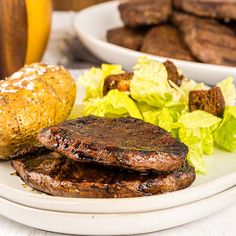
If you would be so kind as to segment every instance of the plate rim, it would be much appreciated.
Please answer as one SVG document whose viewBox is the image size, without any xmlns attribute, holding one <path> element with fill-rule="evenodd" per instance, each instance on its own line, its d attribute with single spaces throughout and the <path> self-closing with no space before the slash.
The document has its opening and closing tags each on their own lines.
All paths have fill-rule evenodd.
<svg viewBox="0 0 236 236">
<path fill-rule="evenodd" d="M 178 226 L 195 221 L 215 213 L 234 203 L 236 199 L 231 196 L 236 196 L 236 186 L 231 188 L 218 194 L 196 202 L 160 211 L 155 211 L 142 213 L 114 214 L 83 214 L 63 212 L 49 211 L 24 206 L 0 197 L 0 208 L 4 208 L 2 215 L 22 224 L 53 232 L 64 233 L 90 235 L 122 235 L 144 233 L 153 232 Z M 50 224 L 49 219 L 54 221 L 56 215 L 61 220 L 63 220 L 64 224 L 53 226 Z M 93 225 L 93 228 L 85 227 L 83 229 L 75 227 L 68 226 L 68 222 L 74 225 L 75 222 L 84 225 Z M 125 221 L 128 226 L 125 230 L 114 222 L 123 222 Z M 143 223 L 144 217 L 146 224 L 138 224 L 138 227 L 129 227 L 139 220 L 140 222 L 140 217 Z M 21 216 L 23 211 L 23 215 L 27 214 L 33 220 L 28 220 Z M 107 225 L 107 221 L 114 224 L 108 224 L 111 227 L 101 227 L 101 223 L 106 224 Z M 39 220 L 39 216 L 41 220 L 42 213 L 47 218 L 46 222 Z M 8 209 L 13 209 L 19 214 L 12 213 Z M 157 214 L 161 220 L 161 223 L 156 221 Z M 180 211 L 183 217 L 176 218 Z M 222 201 L 226 198 L 231 200 L 229 201 Z M 37 213 L 37 220 L 33 216 Z M 188 212 L 188 214 L 182 214 L 182 212 Z M 212 207 L 217 203 L 218 203 L 216 207 Z M 190 214 L 190 212 L 194 212 L 194 214 Z M 201 209 L 208 209 L 204 211 Z M 172 221 L 168 218 L 171 217 Z"/>
<path fill-rule="evenodd" d="M 155 195 L 142 197 L 132 198 L 69 198 L 52 196 L 44 194 L 36 194 L 32 192 L 28 192 L 8 186 L 0 181 L 0 197 L 3 197 L 11 201 L 30 207 L 35 207 L 41 205 L 41 209 L 48 210 L 65 211 L 63 209 L 76 204 L 76 208 L 68 209 L 69 212 L 84 213 L 134 213 L 147 212 L 153 210 L 161 210 L 186 204 L 192 203 L 217 194 L 235 185 L 236 179 L 236 171 L 214 179 L 211 181 L 181 190 L 160 195 Z M 152 207 L 147 207 L 145 202 L 152 202 Z M 162 207 L 159 202 L 167 204 L 167 207 Z M 125 208 L 122 208 L 123 205 L 129 206 Z M 14 196 L 19 196 L 15 200 Z M 98 210 L 102 206 L 103 210 Z M 94 210 L 95 206 L 98 209 Z M 23 185 L 25 183 L 21 180 Z M 64 206 L 60 208 L 57 206 L 63 206 Z M 174 203 L 171 202 L 175 199 Z"/>
</svg>

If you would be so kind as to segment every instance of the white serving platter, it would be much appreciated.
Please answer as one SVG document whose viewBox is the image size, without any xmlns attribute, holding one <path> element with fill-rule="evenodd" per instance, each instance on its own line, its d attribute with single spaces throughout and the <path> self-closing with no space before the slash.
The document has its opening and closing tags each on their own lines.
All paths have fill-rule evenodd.
<svg viewBox="0 0 236 236">
<path fill-rule="evenodd" d="M 131 70 L 136 61 L 139 56 L 147 55 L 154 59 L 162 62 L 166 60 L 167 58 L 155 56 L 135 51 L 111 44 L 106 41 L 106 33 L 108 29 L 114 28 L 122 25 L 117 8 L 118 4 L 117 0 L 105 3 L 96 5 L 86 9 L 78 13 L 75 19 L 74 24 L 77 33 L 79 37 L 82 41 L 85 46 L 95 55 L 106 62 L 122 64 L 126 70 Z M 210 85 L 213 85 L 227 76 L 230 75 L 236 78 L 236 67 L 223 66 L 200 63 L 196 62 L 192 62 L 181 60 L 171 59 L 183 72 L 187 77 L 194 79 L 198 81 L 202 81 Z"/>
<path fill-rule="evenodd" d="M 24 184 L 19 177 L 15 175 L 11 175 L 14 171 L 9 162 L 0 162 L 0 196 L 14 202 L 27 206 L 46 210 L 50 210 L 64 212 L 87 213 L 94 213 L 98 214 L 103 213 L 138 213 L 161 210 L 182 205 L 200 200 L 226 190 L 236 184 L 236 158 L 235 153 L 228 153 L 220 150 L 216 150 L 214 155 L 206 159 L 207 165 L 209 169 L 209 175 L 198 175 L 197 178 L 192 186 L 186 189 L 166 194 L 135 198 L 109 199 L 97 199 L 75 198 L 68 198 L 56 197 L 44 194 L 37 191 L 32 191 L 32 189 Z"/>
<path fill-rule="evenodd" d="M 163 210 L 140 213 L 105 214 L 85 214 L 49 211 L 42 210 L 23 206 L 0 197 L 0 210 L 1 214 L 15 221 L 23 224 L 29 226 L 44 230 L 60 233 L 82 235 L 123 235 L 147 233 L 165 229 L 177 226 L 194 221 L 212 214 L 228 206 L 234 202 L 236 198 L 236 187 L 234 187 L 211 197 L 192 203 L 176 207 Z"/>
<path fill-rule="evenodd" d="M 161 210 L 170 208 L 194 202 L 214 195 L 226 190 L 236 184 L 236 154 L 224 151 L 216 148 L 214 153 L 211 157 L 206 157 L 206 161 L 209 171 L 209 175 L 198 175 L 196 180 L 192 186 L 183 190 L 167 194 L 135 198 L 111 199 L 100 199 L 68 198 L 55 197 L 41 193 L 37 191 L 33 191 L 30 187 L 25 186 L 19 177 L 10 174 L 15 172 L 9 161 L 0 162 L 0 197 L 1 197 L 25 206 L 46 210 L 62 212 L 81 213 L 103 214 L 104 213 L 140 213 Z M 76 104 L 80 104 L 84 95 L 84 90 L 80 86 L 77 93 L 78 94 Z M 85 71 L 71 70 L 76 82 L 79 75 Z"/>
</svg>

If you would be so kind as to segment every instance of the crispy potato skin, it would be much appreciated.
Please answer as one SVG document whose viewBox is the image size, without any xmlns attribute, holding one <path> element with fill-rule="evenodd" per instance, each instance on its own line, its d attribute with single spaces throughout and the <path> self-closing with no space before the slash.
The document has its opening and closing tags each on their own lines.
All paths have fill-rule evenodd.
<svg viewBox="0 0 236 236">
<path fill-rule="evenodd" d="M 52 66 L 39 63 L 35 63 L 24 67 L 20 70 L 4 80 L 0 81 L 0 159 L 8 159 L 17 155 L 26 153 L 33 148 L 40 146 L 35 140 L 36 135 L 40 129 L 62 122 L 67 118 L 73 106 L 76 94 L 76 87 L 73 79 L 68 71 L 61 66 Z"/>
</svg>

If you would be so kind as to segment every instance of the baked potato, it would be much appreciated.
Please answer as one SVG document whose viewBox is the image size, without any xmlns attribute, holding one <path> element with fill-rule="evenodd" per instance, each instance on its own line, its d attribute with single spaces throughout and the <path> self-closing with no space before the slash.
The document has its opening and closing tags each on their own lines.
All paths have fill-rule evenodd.
<svg viewBox="0 0 236 236">
<path fill-rule="evenodd" d="M 73 79 L 69 72 L 62 66 L 55 66 L 38 63 L 34 63 L 19 70 L 4 80 L 0 81 L 0 159 L 8 159 L 18 155 L 24 154 L 39 148 L 40 144 L 36 141 L 35 137 L 40 129 L 59 123 L 67 119 L 73 106 L 76 95 L 76 87 Z"/>
</svg>

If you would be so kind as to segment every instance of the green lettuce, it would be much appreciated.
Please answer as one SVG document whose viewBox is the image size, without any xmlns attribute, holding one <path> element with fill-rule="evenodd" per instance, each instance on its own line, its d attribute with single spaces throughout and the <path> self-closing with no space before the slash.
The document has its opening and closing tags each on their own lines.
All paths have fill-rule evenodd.
<svg viewBox="0 0 236 236">
<path fill-rule="evenodd" d="M 134 71 L 134 75 L 130 85 L 130 91 L 132 98 L 139 102 L 143 102 L 151 106 L 160 108 L 164 106 L 168 102 L 174 100 L 178 102 L 181 96 L 175 88 L 171 87 L 167 79 L 168 76 L 166 68 L 163 64 L 158 62 L 154 60 L 149 59 L 146 57 L 140 57 L 137 62 L 133 69 Z"/>
<path fill-rule="evenodd" d="M 172 131 L 173 123 L 173 119 L 171 113 L 168 108 L 162 108 L 164 109 L 159 109 L 146 111 L 142 112 L 143 120 L 146 122 L 150 123 L 154 125 L 156 125 L 170 132 Z"/>
<path fill-rule="evenodd" d="M 180 102 L 176 103 L 172 102 L 174 103 L 167 103 L 165 107 L 161 108 L 152 107 L 145 103 L 137 103 L 137 105 L 143 117 L 143 121 L 159 126 L 164 129 L 170 132 L 175 136 L 176 136 L 176 131 L 174 131 L 175 127 L 175 123 L 178 119 L 182 112 L 184 112 L 185 104 L 184 104 Z"/>
<path fill-rule="evenodd" d="M 124 116 L 130 116 L 135 118 L 142 119 L 142 116 L 137 106 L 133 100 L 124 92 L 121 92 L 115 89 L 116 90 L 110 90 L 107 95 L 102 98 L 100 98 L 90 99 L 89 101 L 85 102 L 85 106 L 83 112 L 83 116 L 92 115 L 103 117 L 108 117 L 110 118 Z"/>
<path fill-rule="evenodd" d="M 179 130 L 178 135 L 179 135 L 179 139 L 188 146 L 189 152 L 187 156 L 187 159 L 190 164 L 191 165 L 195 167 L 195 169 L 198 173 L 207 174 L 207 168 L 204 161 L 203 157 L 203 153 L 201 132 L 200 128 L 196 129 L 185 128 L 183 125 Z"/>
<path fill-rule="evenodd" d="M 191 80 L 184 78 L 179 89 L 183 91 L 181 92 L 185 94 L 185 96 L 182 96 L 182 101 L 185 101 L 186 104 L 188 104 L 189 96 L 189 92 L 193 90 L 203 90 L 207 89 L 207 88 L 204 83 L 198 83 L 192 80 Z"/>
<path fill-rule="evenodd" d="M 184 91 L 187 96 L 188 96 L 189 92 L 193 90 L 203 90 L 207 89 L 207 88 L 204 83 L 198 83 L 193 80 L 190 80 L 185 78 L 182 82 L 180 88 Z"/>
<path fill-rule="evenodd" d="M 236 106 L 231 106 L 233 107 L 226 107 L 224 114 L 223 120 L 219 127 L 218 127 L 214 133 L 214 139 L 217 145 L 231 152 L 233 152 L 236 148 Z"/>
<path fill-rule="evenodd" d="M 184 114 L 179 120 L 179 123 L 183 123 L 186 128 L 200 128 L 198 127 L 205 128 L 216 128 L 215 125 L 219 123 L 221 120 L 222 119 L 209 113 L 201 110 L 196 110 L 196 111 L 189 113 Z"/>
<path fill-rule="evenodd" d="M 234 79 L 230 76 L 226 78 L 228 79 L 223 80 L 215 85 L 219 87 L 221 87 L 220 88 L 222 92 L 224 97 L 226 107 L 227 106 L 233 106 L 236 98 L 236 89 L 234 83 Z"/>
<path fill-rule="evenodd" d="M 138 108 L 142 115 L 144 121 L 148 123 L 150 123 L 154 125 L 158 125 L 158 116 L 160 111 L 161 110 L 155 107 L 149 106 L 148 104 L 144 103 L 137 103 L 139 102 L 136 103 Z"/>
<path fill-rule="evenodd" d="M 189 147 L 189 153 L 187 157 L 188 161 L 195 167 L 196 171 L 202 173 L 207 174 L 207 169 L 203 158 L 203 154 L 209 155 L 212 154 L 214 145 L 213 133 L 220 123 L 221 119 L 209 113 L 199 110 L 198 110 L 191 113 L 187 113 L 182 115 L 178 120 L 179 134 L 179 139 Z"/>
<path fill-rule="evenodd" d="M 124 72 L 122 69 L 121 65 L 116 65 L 102 64 L 101 68 L 96 68 L 94 67 L 87 71 L 82 75 L 80 76 L 78 80 L 78 84 L 84 86 L 86 90 L 86 94 L 85 101 L 87 101 L 92 98 L 102 98 L 103 96 L 103 92 L 104 80 L 108 75 L 119 74 Z"/>
</svg>

